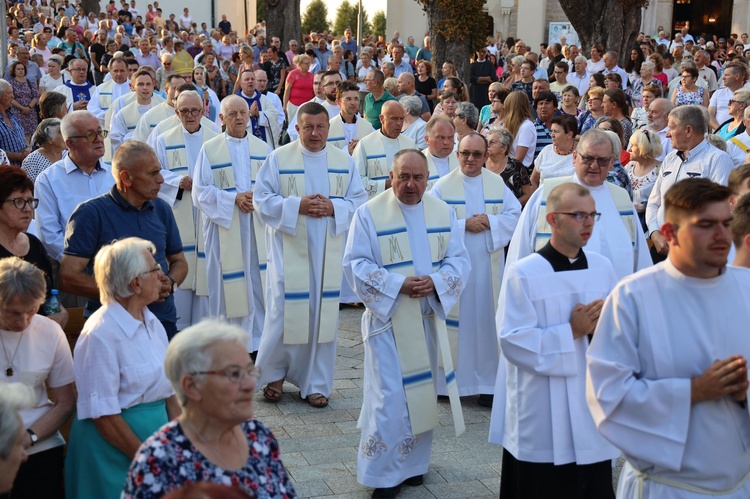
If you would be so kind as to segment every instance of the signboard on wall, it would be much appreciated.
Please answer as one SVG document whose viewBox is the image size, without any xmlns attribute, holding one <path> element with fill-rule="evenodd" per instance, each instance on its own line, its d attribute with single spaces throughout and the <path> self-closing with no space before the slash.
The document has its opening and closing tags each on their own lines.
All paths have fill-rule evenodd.
<svg viewBox="0 0 750 499">
<path fill-rule="evenodd" d="M 570 22 L 549 22 L 549 28 L 548 43 L 562 43 L 561 40 L 565 38 L 565 45 L 575 45 L 580 46 L 578 36 Z"/>
</svg>

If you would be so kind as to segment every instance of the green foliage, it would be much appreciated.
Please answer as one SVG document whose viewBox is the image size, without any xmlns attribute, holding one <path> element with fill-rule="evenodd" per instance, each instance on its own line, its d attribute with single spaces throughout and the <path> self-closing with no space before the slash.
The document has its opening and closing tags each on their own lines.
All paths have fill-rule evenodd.
<svg viewBox="0 0 750 499">
<path fill-rule="evenodd" d="M 370 34 L 377 36 L 381 36 L 385 37 L 386 33 L 386 16 L 384 11 L 380 10 L 375 12 L 372 21 Z"/>
<path fill-rule="evenodd" d="M 467 38 L 471 39 L 475 50 L 485 45 L 486 17 L 484 10 L 485 0 L 417 0 L 429 14 L 431 4 L 435 4 L 440 15 L 439 19 L 432 20 L 434 32 L 443 36 L 447 43 L 461 42 Z"/>
<path fill-rule="evenodd" d="M 256 16 L 257 22 L 261 22 L 262 20 L 266 20 L 267 6 L 267 0 L 256 0 Z"/>
<path fill-rule="evenodd" d="M 303 15 L 301 24 L 302 32 L 308 34 L 312 32 L 318 32 L 327 31 L 329 27 L 329 24 L 327 20 L 328 12 L 326 4 L 323 0 L 312 0 Z"/>
<path fill-rule="evenodd" d="M 342 36 L 347 28 L 351 29 L 355 37 L 357 33 L 358 17 L 358 3 L 351 4 L 348 0 L 344 0 L 337 10 L 333 28 L 333 33 L 337 35 Z M 365 9 L 363 7 L 363 34 L 367 34 L 370 30 L 370 26 Z"/>
</svg>

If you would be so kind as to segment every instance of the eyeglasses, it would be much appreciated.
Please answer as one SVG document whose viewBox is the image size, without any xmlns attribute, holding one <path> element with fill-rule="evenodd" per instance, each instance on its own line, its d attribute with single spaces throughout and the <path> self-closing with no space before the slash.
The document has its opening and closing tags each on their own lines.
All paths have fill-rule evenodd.
<svg viewBox="0 0 750 499">
<path fill-rule="evenodd" d="M 156 263 L 156 267 L 152 269 L 146 271 L 140 274 L 141 275 L 145 275 L 151 273 L 162 271 L 162 268 L 160 264 L 158 263 Z"/>
<path fill-rule="evenodd" d="M 10 199 L 6 199 L 5 202 L 12 202 L 18 210 L 24 210 L 27 205 L 32 209 L 36 209 L 39 203 L 39 199 L 34 198 L 30 199 L 18 198 L 14 198 Z"/>
<path fill-rule="evenodd" d="M 235 365 L 231 365 L 221 370 L 191 372 L 190 375 L 220 375 L 226 377 L 231 383 L 240 384 L 245 380 L 246 376 L 250 376 L 252 379 L 257 381 L 260 376 L 261 372 L 260 368 L 259 368 L 254 365 L 250 365 L 245 368 Z"/>
<path fill-rule="evenodd" d="M 604 167 L 608 166 L 612 159 L 611 157 L 595 157 L 579 154 L 578 156 L 584 165 L 588 166 L 597 161 L 598 167 Z"/>
<path fill-rule="evenodd" d="M 474 159 L 478 159 L 482 158 L 485 154 L 484 152 L 474 151 L 459 151 L 458 153 L 462 158 L 467 159 L 472 156 Z"/>
<path fill-rule="evenodd" d="M 99 130 L 97 131 L 92 131 L 85 135 L 74 136 L 70 136 L 67 138 L 72 139 L 85 138 L 89 142 L 94 142 L 96 139 L 96 137 L 100 137 L 103 139 L 107 138 L 109 132 L 106 130 Z"/>
<path fill-rule="evenodd" d="M 87 68 L 69 68 L 69 71 L 76 71 L 76 72 L 80 71 L 82 72 L 87 70 Z"/>
<path fill-rule="evenodd" d="M 202 109 L 179 109 L 177 110 L 181 115 L 186 116 L 190 116 L 195 117 L 199 116 L 202 112 Z"/>
<path fill-rule="evenodd" d="M 747 103 L 737 100 L 732 99 L 728 101 L 728 105 L 735 104 L 747 105 L 745 104 Z"/>
<path fill-rule="evenodd" d="M 555 211 L 550 214 L 560 214 L 570 216 L 575 218 L 577 222 L 584 222 L 591 218 L 595 222 L 599 221 L 600 217 L 601 217 L 601 213 L 597 212 L 585 213 L 587 212 L 565 212 Z"/>
</svg>

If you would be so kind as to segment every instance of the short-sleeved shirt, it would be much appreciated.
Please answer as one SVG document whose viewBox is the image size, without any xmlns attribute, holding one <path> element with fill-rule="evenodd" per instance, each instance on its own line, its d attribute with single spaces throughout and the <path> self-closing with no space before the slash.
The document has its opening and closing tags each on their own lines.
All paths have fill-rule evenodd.
<svg viewBox="0 0 750 499">
<path fill-rule="evenodd" d="M 115 240 L 131 237 L 138 237 L 148 240 L 154 244 L 156 251 L 154 257 L 166 274 L 168 270 L 167 257 L 183 252 L 182 243 L 172 210 L 168 203 L 158 198 L 146 202 L 140 210 L 129 204 L 120 194 L 115 185 L 109 192 L 80 204 L 71 215 L 66 228 L 64 254 L 72 256 L 91 259 L 86 271 L 93 274 L 93 260 L 99 249 Z M 152 303 L 149 308 L 160 321 L 176 322 L 176 314 L 173 295 L 170 295 L 165 301 Z M 88 309 L 95 310 L 101 304 L 96 300 L 89 300 Z"/>
<path fill-rule="evenodd" d="M 384 91 L 384 94 L 377 100 L 373 97 L 372 93 L 368 93 L 365 98 L 365 102 L 364 111 L 366 119 L 370 122 L 374 129 L 378 130 L 382 127 L 379 118 L 383 104 L 388 101 L 397 99 L 387 91 Z"/>
<path fill-rule="evenodd" d="M 250 419 L 240 424 L 250 446 L 248 462 L 239 470 L 225 470 L 212 463 L 189 440 L 177 420 L 168 423 L 147 439 L 139 449 L 131 465 L 122 495 L 126 499 L 157 499 L 170 491 L 188 483 L 209 482 L 235 486 L 261 499 L 298 497 L 280 457 L 278 441 L 267 427 L 255 419 Z"/>
<path fill-rule="evenodd" d="M 523 121 L 516 134 L 514 142 L 512 146 L 512 156 L 515 157 L 516 148 L 520 146 L 529 148 L 528 149 L 522 161 L 523 165 L 529 169 L 535 156 L 535 149 L 537 137 L 533 121 L 527 119 Z"/>
</svg>

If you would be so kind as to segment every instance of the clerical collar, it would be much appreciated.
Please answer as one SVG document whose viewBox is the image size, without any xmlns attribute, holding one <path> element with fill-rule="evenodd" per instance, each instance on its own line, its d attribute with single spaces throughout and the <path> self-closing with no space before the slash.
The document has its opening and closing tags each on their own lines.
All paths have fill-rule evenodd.
<svg viewBox="0 0 750 499">
<path fill-rule="evenodd" d="M 580 249 L 577 258 L 571 262 L 571 259 L 558 251 L 552 246 L 549 240 L 546 245 L 537 252 L 541 256 L 549 262 L 555 272 L 578 270 L 583 270 L 588 268 L 588 265 L 586 256 L 582 249 Z"/>
<path fill-rule="evenodd" d="M 343 114 L 344 113 L 340 113 L 340 116 L 344 124 L 356 124 L 357 120 L 357 116 L 356 112 L 353 116 L 353 121 L 350 123 L 347 121 L 346 120 Z"/>
</svg>

